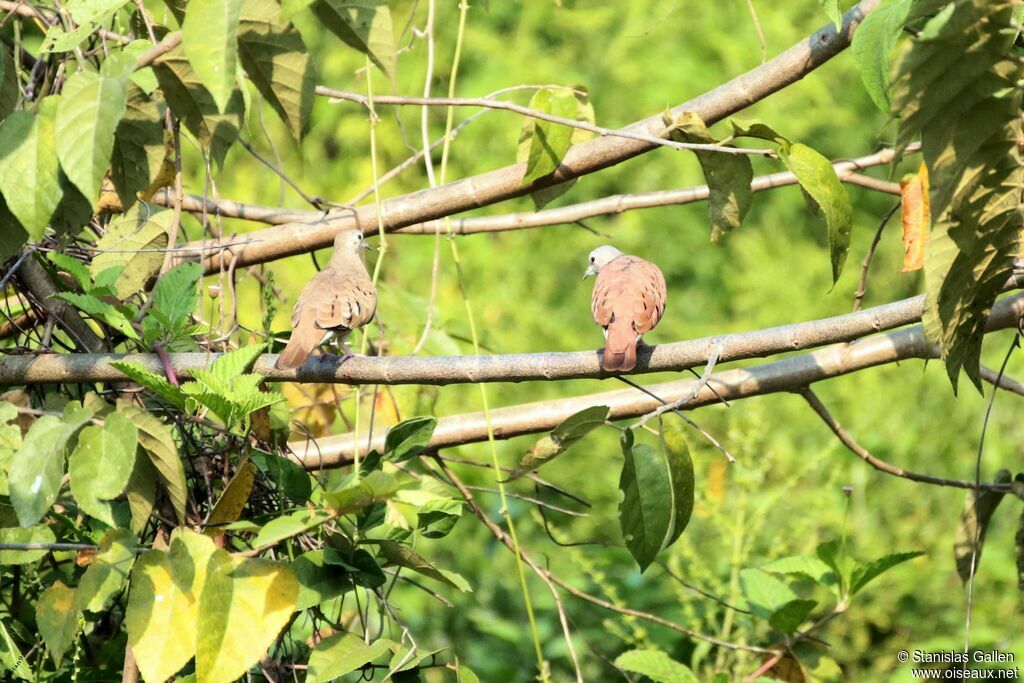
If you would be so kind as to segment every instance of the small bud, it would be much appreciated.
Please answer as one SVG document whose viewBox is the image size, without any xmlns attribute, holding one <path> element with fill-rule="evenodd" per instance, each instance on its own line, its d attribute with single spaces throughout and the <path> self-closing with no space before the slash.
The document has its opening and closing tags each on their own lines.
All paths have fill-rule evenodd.
<svg viewBox="0 0 1024 683">
<path fill-rule="evenodd" d="M 221 292 L 221 286 L 217 285 L 210 285 L 208 288 L 208 293 L 212 299 L 217 299 Z"/>
<path fill-rule="evenodd" d="M 842 488 L 843 493 L 848 497 L 852 494 L 854 488 L 850 485 L 844 485 Z"/>
</svg>

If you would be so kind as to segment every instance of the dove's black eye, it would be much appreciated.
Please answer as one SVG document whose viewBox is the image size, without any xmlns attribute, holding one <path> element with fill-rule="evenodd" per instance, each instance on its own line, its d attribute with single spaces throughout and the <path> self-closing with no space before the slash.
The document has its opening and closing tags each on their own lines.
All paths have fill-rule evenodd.
<svg viewBox="0 0 1024 683">
<path fill-rule="evenodd" d="M 591 256 L 590 258 L 590 262 L 593 263 L 595 262 L 595 257 Z"/>
</svg>

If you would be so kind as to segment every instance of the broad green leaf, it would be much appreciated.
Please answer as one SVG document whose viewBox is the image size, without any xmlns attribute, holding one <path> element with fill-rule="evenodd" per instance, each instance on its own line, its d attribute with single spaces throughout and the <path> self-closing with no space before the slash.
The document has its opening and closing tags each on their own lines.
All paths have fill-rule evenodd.
<svg viewBox="0 0 1024 683">
<path fill-rule="evenodd" d="M 807 556 L 791 556 L 776 560 L 760 567 L 762 571 L 779 574 L 795 575 L 806 578 L 822 585 L 833 585 L 837 582 L 837 578 L 830 566 L 817 557 Z"/>
<path fill-rule="evenodd" d="M 126 108 L 126 93 L 124 81 L 103 76 L 95 72 L 79 71 L 68 79 L 64 85 L 57 109 L 56 126 L 56 150 L 62 168 L 72 182 L 93 206 L 98 202 L 101 184 L 111 161 L 115 132 Z"/>
<path fill-rule="evenodd" d="M 660 650 L 646 649 L 638 649 L 625 652 L 617 657 L 615 661 L 615 667 L 645 676 L 655 683 L 697 683 L 698 679 L 688 667 L 676 661 Z"/>
<path fill-rule="evenodd" d="M 175 228 L 173 211 L 138 202 L 121 217 L 111 221 L 105 233 L 96 243 L 97 253 L 90 266 L 90 271 L 96 279 L 101 272 L 113 267 L 124 267 L 116 283 L 117 296 L 122 300 L 140 292 L 162 265 L 171 230 Z"/>
<path fill-rule="evenodd" d="M 159 184 L 166 164 L 170 164 L 165 137 L 164 119 L 156 98 L 148 96 L 136 83 L 127 83 L 126 88 L 126 109 L 115 134 L 111 163 L 111 179 L 117 191 L 122 209 L 128 209 L 135 204 L 138 193 L 153 189 Z M 173 163 L 169 170 L 173 171 Z"/>
<path fill-rule="evenodd" d="M 221 354 L 215 359 L 210 368 L 210 375 L 226 385 L 237 376 L 249 371 L 257 358 L 266 350 L 264 344 L 253 344 Z"/>
<path fill-rule="evenodd" d="M 892 70 L 892 59 L 896 43 L 903 31 L 913 0 L 886 0 L 865 17 L 854 34 L 850 50 L 856 63 L 861 80 L 870 97 L 883 113 L 889 114 L 891 109 L 890 96 L 890 77 Z"/>
<path fill-rule="evenodd" d="M 361 638 L 352 633 L 342 632 L 333 635 L 321 641 L 309 656 L 308 683 L 326 683 L 353 671 L 379 658 L 385 653 L 391 651 L 396 644 L 386 639 L 379 639 L 367 645 Z"/>
<path fill-rule="evenodd" d="M 125 488 L 125 492 L 131 512 L 131 528 L 134 533 L 141 534 L 147 523 L 155 506 L 157 474 L 150 460 L 145 457 L 137 457 L 131 476 Z"/>
<path fill-rule="evenodd" d="M 2 77 L 0 77 L 0 123 L 14 110 L 20 95 L 12 52 L 5 44 L 0 50 L 0 64 L 2 64 Z"/>
<path fill-rule="evenodd" d="M 182 44 L 186 55 L 197 76 L 212 96 L 220 112 L 225 111 L 235 88 L 238 43 L 237 36 L 242 0 L 190 0 L 186 7 L 184 21 L 182 25 Z"/>
<path fill-rule="evenodd" d="M 330 518 L 330 514 L 324 510 L 311 510 L 303 509 L 274 519 L 263 526 L 253 543 L 254 548 L 267 547 L 287 538 L 314 530 L 323 524 Z"/>
<path fill-rule="evenodd" d="M 312 493 L 311 477 L 307 471 L 287 456 L 281 456 L 260 451 L 254 451 L 251 455 L 252 460 L 261 469 L 268 480 L 274 483 L 278 490 L 293 503 L 302 504 L 309 500 Z"/>
<path fill-rule="evenodd" d="M 872 580 L 892 568 L 902 563 L 923 555 L 921 551 L 898 553 L 888 555 L 866 564 L 857 566 L 854 570 L 851 579 L 851 586 L 850 591 L 851 595 L 856 593 Z"/>
<path fill-rule="evenodd" d="M 78 619 L 79 615 L 74 606 L 75 598 L 75 590 L 66 586 L 63 582 L 57 581 L 39 595 L 36 605 L 36 621 L 38 629 L 54 662 L 59 668 L 63 655 L 74 642 L 78 629 Z"/>
<path fill-rule="evenodd" d="M 671 530 L 673 513 L 673 498 L 670 471 L 666 456 L 660 451 L 646 444 L 634 444 L 632 431 L 625 431 L 621 443 L 624 460 L 619 486 L 624 498 L 619 505 L 619 521 L 625 544 L 643 572 L 651 563 L 662 548 Z"/>
<path fill-rule="evenodd" d="M 183 263 L 169 270 L 158 279 L 152 293 L 154 304 L 150 312 L 163 328 L 166 336 L 171 338 L 185 334 L 185 330 L 190 314 L 194 312 L 197 306 L 197 283 L 202 275 L 202 266 L 197 263 Z"/>
<path fill-rule="evenodd" d="M 989 523 L 997 507 L 1003 500 L 1005 493 L 996 491 L 968 491 L 965 498 L 964 508 L 956 532 L 953 548 L 957 572 L 963 583 L 969 580 L 973 571 L 977 571 Z M 995 483 L 1007 484 L 1013 479 L 1007 470 L 1001 470 L 996 474 Z M 978 547 L 975 553 L 975 541 Z"/>
<path fill-rule="evenodd" d="M 355 512 L 375 503 L 382 502 L 393 496 L 401 487 L 391 475 L 377 471 L 351 480 L 339 490 L 329 492 L 324 494 L 324 500 L 336 515 L 343 515 Z"/>
<path fill-rule="evenodd" d="M 818 0 L 819 4 L 829 18 L 833 23 L 837 31 L 842 29 L 842 11 L 840 7 L 839 0 Z"/>
<path fill-rule="evenodd" d="M 769 618 L 769 622 L 772 627 L 791 636 L 796 630 L 807 618 L 817 604 L 815 600 L 795 599 L 784 604 L 773 611 Z"/>
<path fill-rule="evenodd" d="M 185 507 L 188 494 L 184 468 L 171 432 L 161 421 L 152 414 L 135 406 L 118 404 L 118 411 L 133 421 L 138 429 L 139 444 L 147 454 L 156 470 L 160 480 L 167 491 L 179 523 L 185 523 Z"/>
<path fill-rule="evenodd" d="M 70 0 L 64 4 L 64 8 L 70 15 L 77 27 L 70 31 L 64 31 L 60 21 L 48 28 L 39 52 L 44 54 L 52 52 L 66 52 L 72 50 L 83 42 L 95 31 L 110 20 L 114 13 L 131 0 Z"/>
<path fill-rule="evenodd" d="M 92 204 L 71 181 L 65 173 L 61 170 L 58 180 L 60 188 L 60 200 L 50 219 L 50 227 L 58 235 L 77 235 L 89 222 L 94 214 Z"/>
<path fill-rule="evenodd" d="M 128 361 L 112 361 L 111 365 L 123 373 L 130 379 L 156 394 L 178 408 L 184 408 L 186 404 L 186 398 L 179 387 L 173 385 L 163 376 L 149 371 L 141 366 Z"/>
<path fill-rule="evenodd" d="M 30 681 L 36 680 L 23 653 L 13 639 L 6 625 L 0 619 L 0 666 L 21 680 Z"/>
<path fill-rule="evenodd" d="M 68 302 L 81 311 L 113 328 L 129 339 L 135 340 L 139 337 L 132 326 L 129 314 L 91 294 L 81 294 L 73 292 L 61 292 L 52 296 Z"/>
<path fill-rule="evenodd" d="M 103 427 L 89 426 L 82 430 L 76 447 L 69 457 L 68 467 L 72 494 L 83 511 L 113 526 L 114 522 L 108 501 L 121 494 L 128 482 L 134 466 L 139 433 L 134 423 L 121 412 L 112 412 L 105 417 Z"/>
<path fill-rule="evenodd" d="M 394 565 L 406 568 L 425 576 L 449 585 L 463 592 L 471 592 L 471 588 L 464 578 L 453 572 L 441 570 L 432 563 L 428 561 L 412 548 L 393 541 L 380 541 L 379 546 L 382 555 L 390 565 Z"/>
<path fill-rule="evenodd" d="M 316 74 L 312 59 L 298 31 L 292 25 L 281 26 L 244 20 L 244 12 L 238 40 L 239 57 L 246 72 L 260 93 L 287 126 L 296 141 L 300 141 L 308 128 L 314 99 Z"/>
<path fill-rule="evenodd" d="M 51 252 L 46 257 L 60 270 L 65 272 L 72 276 L 82 290 L 87 292 L 92 286 L 92 279 L 89 273 L 87 266 L 80 261 L 66 254 L 57 252 Z"/>
<path fill-rule="evenodd" d="M 464 508 L 462 501 L 447 499 L 430 500 L 417 509 L 417 529 L 420 535 L 427 538 L 438 539 L 447 536 L 461 517 Z"/>
<path fill-rule="evenodd" d="M 387 579 L 374 556 L 362 548 L 358 548 L 353 551 L 345 553 L 333 549 L 325 553 L 324 562 L 342 568 L 349 573 L 349 580 L 356 585 L 374 590 L 384 585 Z"/>
<path fill-rule="evenodd" d="M 753 171 L 750 159 L 745 155 L 703 151 L 695 151 L 709 189 L 708 212 L 712 231 L 711 238 L 715 243 L 721 235 L 738 227 L 750 209 L 753 197 L 751 186 Z M 667 115 L 665 122 L 671 132 L 672 139 L 684 143 L 713 144 L 719 142 L 707 129 L 701 117 L 697 113 L 686 112 L 674 121 Z"/>
<path fill-rule="evenodd" d="M 315 15 L 326 27 L 347 44 L 369 56 L 372 61 L 394 81 L 397 61 L 391 14 L 386 0 L 316 0 L 312 6 Z"/>
<path fill-rule="evenodd" d="M 832 267 L 833 282 L 837 281 L 844 265 L 850 245 L 850 237 L 852 226 L 852 204 L 830 161 L 818 152 L 800 143 L 780 147 L 780 154 L 787 167 L 795 176 L 809 199 L 824 215 L 827 226 L 828 243 Z"/>
<path fill-rule="evenodd" d="M 47 525 L 39 525 L 30 527 L 20 527 L 0 528 L 0 543 L 11 544 L 51 544 L 56 542 L 53 531 Z M 50 552 L 44 549 L 35 549 L 33 550 L 0 550 L 0 566 L 34 563 Z"/>
<path fill-rule="evenodd" d="M 29 238 L 28 234 L 8 207 L 4 197 L 0 194 L 0 259 L 6 260 L 19 253 Z M 2 169 L 2 162 L 0 162 L 0 169 Z M 0 176 L 2 176 L 2 170 L 0 170 Z"/>
<path fill-rule="evenodd" d="M 130 531 L 123 529 L 111 529 L 103 538 L 98 552 L 80 580 L 75 595 L 75 609 L 98 613 L 104 611 L 112 598 L 125 586 L 136 557 L 136 540 Z"/>
<path fill-rule="evenodd" d="M 257 468 L 253 462 L 247 461 L 238 467 L 234 475 L 229 482 L 209 515 L 204 532 L 210 535 L 216 535 L 223 532 L 225 526 L 238 520 L 247 504 L 254 485 Z"/>
<path fill-rule="evenodd" d="M 308 8 L 315 0 L 282 0 L 281 19 L 285 21 L 290 20 L 292 16 Z"/>
<path fill-rule="evenodd" d="M 540 210 L 552 201 L 566 193 L 578 182 L 579 178 L 574 178 L 567 181 L 536 190 L 530 194 L 536 209 Z M 585 86 L 577 85 L 572 88 L 574 97 L 576 101 L 576 111 L 575 120 L 583 123 L 596 124 L 596 120 L 594 108 L 589 98 L 589 94 Z M 572 145 L 576 145 L 594 137 L 597 133 L 580 128 L 573 128 L 570 141 Z"/>
<path fill-rule="evenodd" d="M 818 545 L 816 552 L 817 556 L 830 568 L 838 583 L 838 594 L 847 596 L 852 581 L 852 577 L 856 564 L 839 540 L 831 540 Z"/>
<path fill-rule="evenodd" d="M 69 441 L 92 416 L 91 412 L 75 402 L 69 402 L 64 408 L 63 419 L 48 414 L 35 421 L 27 434 L 21 447 L 12 460 L 8 473 L 11 502 L 22 526 L 32 526 L 42 518 L 56 500 L 64 472 L 65 448 Z"/>
<path fill-rule="evenodd" d="M 522 185 L 529 185 L 538 179 L 555 173 L 570 145 L 574 128 L 555 123 L 530 117 L 524 120 L 518 142 L 517 163 L 526 163 L 526 169 L 522 181 Z M 576 96 L 571 92 L 561 90 L 541 89 L 536 92 L 529 104 L 528 108 L 562 118 L 575 119 L 577 108 Z"/>
<path fill-rule="evenodd" d="M 39 240 L 60 200 L 59 166 L 54 137 L 57 97 L 50 96 L 41 100 L 35 113 L 23 110 L 10 114 L 0 126 L 0 189 L 8 207 L 33 242 Z"/>
<path fill-rule="evenodd" d="M 790 141 L 776 131 L 770 126 L 759 120 L 749 120 L 733 118 L 728 121 L 732 130 L 732 137 L 750 137 L 762 139 L 776 143 L 780 145 L 789 145 Z"/>
<path fill-rule="evenodd" d="M 139 557 L 131 573 L 131 588 L 125 618 L 128 639 L 142 675 L 146 681 L 164 681 L 178 671 L 195 655 L 199 636 L 199 601 L 205 584 L 207 568 L 216 549 L 211 539 L 179 526 L 172 534 L 169 550 L 150 550 Z M 168 638 L 167 633 L 174 633 L 174 638 Z"/>
<path fill-rule="evenodd" d="M 671 416 L 660 418 L 660 436 L 671 479 L 671 485 L 673 496 L 673 513 L 671 527 L 665 542 L 665 546 L 671 545 L 684 531 L 691 517 L 694 505 L 695 483 L 694 469 L 681 418 Z"/>
<path fill-rule="evenodd" d="M 740 582 L 743 595 L 751 611 L 756 615 L 769 620 L 771 615 L 788 603 L 797 599 L 796 595 L 790 587 L 771 574 L 759 569 L 745 569 L 740 572 Z"/>
<path fill-rule="evenodd" d="M 339 570 L 326 561 L 325 554 L 336 552 L 329 549 L 311 551 L 301 555 L 292 562 L 291 567 L 299 583 L 299 591 L 295 607 L 297 611 L 320 604 L 354 589 L 355 585 L 348 574 Z"/>
<path fill-rule="evenodd" d="M 598 405 L 586 408 L 568 417 L 555 427 L 549 435 L 541 438 L 522 456 L 517 467 L 508 477 L 508 482 L 517 479 L 529 472 L 535 470 L 564 452 L 590 432 L 604 424 L 607 420 L 610 411 L 610 407 Z"/>
<path fill-rule="evenodd" d="M 214 98 L 193 69 L 180 48 L 175 48 L 169 52 L 153 67 L 165 98 L 173 112 L 182 120 L 186 127 L 210 153 L 212 159 L 218 167 L 222 164 L 229 148 L 236 140 L 243 124 L 244 102 L 241 91 L 235 89 L 222 112 Z"/>
<path fill-rule="evenodd" d="M 199 606 L 199 637 L 196 655 L 197 679 L 212 683 L 228 683 L 240 677 L 263 657 L 293 613 L 298 592 L 298 580 L 287 565 L 262 560 L 237 558 L 222 550 L 216 550 L 210 560 Z"/>
<path fill-rule="evenodd" d="M 428 417 L 416 417 L 405 420 L 391 427 L 386 434 L 384 457 L 395 462 L 402 462 L 419 455 L 426 449 L 437 424 L 436 418 L 427 416 Z"/>
</svg>

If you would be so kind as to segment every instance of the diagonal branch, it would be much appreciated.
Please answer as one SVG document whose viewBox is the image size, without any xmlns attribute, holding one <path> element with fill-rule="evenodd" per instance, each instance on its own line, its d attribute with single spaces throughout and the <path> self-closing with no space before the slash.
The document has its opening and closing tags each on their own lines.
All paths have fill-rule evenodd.
<svg viewBox="0 0 1024 683">
<path fill-rule="evenodd" d="M 612 377 L 601 368 L 598 351 L 579 351 L 470 356 L 436 357 L 391 356 L 387 357 L 355 356 L 341 364 L 337 358 L 314 357 L 296 371 L 275 368 L 276 355 L 265 354 L 256 361 L 253 371 L 273 381 L 324 382 L 351 384 L 447 384 L 538 380 L 543 381 Z M 766 357 L 855 339 L 920 321 L 925 295 L 834 317 L 739 333 L 638 348 L 636 374 L 684 370 L 706 364 L 711 355 L 717 352 L 720 363 Z M 9 356 L 0 365 L 0 385 L 123 381 L 127 378 L 110 363 L 117 361 L 133 362 L 161 375 L 164 367 L 154 354 L 56 354 L 36 356 Z M 202 352 L 167 354 L 179 378 L 189 378 L 196 369 L 207 368 L 220 354 Z M 1000 303 L 999 311 L 1024 301 L 1024 294 Z M 1009 284 L 1020 286 L 1015 280 Z"/>
<path fill-rule="evenodd" d="M 523 184 L 524 164 L 518 164 L 436 187 L 383 201 L 379 207 L 379 215 L 385 230 L 391 230 L 485 206 L 507 199 L 520 196 L 612 166 L 654 149 L 656 145 L 646 141 L 608 136 L 587 141 L 570 149 L 556 172 L 529 184 Z M 806 76 L 847 47 L 855 30 L 867 13 L 876 8 L 881 0 L 863 0 L 844 14 L 840 31 L 831 23 L 764 64 L 706 93 L 679 105 L 670 112 L 675 117 L 687 111 L 697 113 L 709 125 L 746 108 Z M 330 213 L 320 220 L 298 222 L 250 233 L 249 242 L 235 249 L 208 253 L 203 257 L 204 272 L 215 273 L 233 258 L 237 258 L 236 266 L 243 267 L 327 247 L 339 231 L 356 228 L 368 231 L 378 223 L 378 208 L 374 203 Z M 658 114 L 635 123 L 622 130 L 657 137 L 666 136 L 662 115 Z M 232 255 L 225 257 L 224 251 L 232 251 Z"/>
<path fill-rule="evenodd" d="M 936 357 L 936 350 L 928 343 L 920 325 L 863 339 L 852 344 L 841 343 L 810 353 L 760 365 L 712 374 L 704 387 L 684 408 L 689 410 L 721 402 L 783 392 L 793 392 L 816 382 L 907 359 Z M 530 403 L 490 410 L 495 439 L 507 439 L 522 435 L 549 431 L 572 414 L 595 405 L 609 405 L 611 420 L 634 418 L 648 413 L 661 405 L 654 399 L 631 388 L 555 400 Z M 330 468 L 350 465 L 353 446 L 353 433 L 304 442 L 294 442 L 289 445 L 306 469 Z M 440 418 L 428 447 L 433 450 L 480 442 L 487 439 L 486 419 L 482 413 L 468 413 Z M 989 320 L 988 331 L 994 331 L 1014 327 L 1024 309 L 1024 294 L 998 301 Z M 691 379 L 650 385 L 646 388 L 666 401 L 674 401 L 689 396 L 700 381 Z M 360 447 L 383 450 L 384 434 L 377 434 L 369 443 L 364 433 L 359 439 Z"/>
</svg>

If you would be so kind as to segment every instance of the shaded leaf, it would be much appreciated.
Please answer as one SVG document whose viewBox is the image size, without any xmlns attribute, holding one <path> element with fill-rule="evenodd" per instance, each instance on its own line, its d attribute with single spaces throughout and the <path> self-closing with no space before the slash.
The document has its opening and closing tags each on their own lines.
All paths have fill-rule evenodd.
<svg viewBox="0 0 1024 683">
<path fill-rule="evenodd" d="M 105 417 L 103 427 L 91 425 L 82 430 L 76 447 L 69 457 L 68 468 L 72 493 L 80 507 L 91 516 L 113 525 L 114 521 L 107 501 L 119 495 L 124 489 L 131 475 L 134 465 L 139 433 L 134 423 L 121 412 L 112 412 Z"/>
<path fill-rule="evenodd" d="M 405 420 L 390 428 L 386 435 L 384 455 L 386 459 L 396 462 L 402 462 L 419 455 L 426 449 L 437 423 L 436 418 L 428 416 L 426 417 L 416 417 Z"/>
<path fill-rule="evenodd" d="M 137 364 L 127 361 L 112 361 L 111 365 L 123 373 L 134 382 L 148 389 L 178 408 L 185 409 L 186 398 L 179 387 L 173 385 L 163 376 L 152 372 Z"/>
<path fill-rule="evenodd" d="M 250 456 L 252 460 L 263 472 L 269 481 L 273 482 L 279 491 L 292 502 L 298 504 L 304 503 L 310 498 L 312 491 L 311 477 L 307 471 L 287 456 L 280 456 L 255 450 Z"/>
<path fill-rule="evenodd" d="M 353 671 L 378 658 L 397 646 L 391 640 L 380 639 L 368 644 L 354 634 L 343 632 L 334 634 L 319 643 L 310 655 L 309 661 L 308 678 L 309 683 L 325 683 Z"/>
<path fill-rule="evenodd" d="M 743 595 L 751 611 L 756 615 L 765 619 L 770 619 L 774 613 L 792 601 L 797 600 L 797 596 L 789 586 L 774 576 L 760 569 L 745 569 L 740 572 L 740 582 Z"/>
<path fill-rule="evenodd" d="M 541 438 L 523 455 L 517 467 L 509 476 L 507 481 L 514 480 L 552 460 L 584 437 L 590 432 L 605 423 L 610 412 L 609 406 L 591 406 L 576 413 L 563 420 L 549 435 Z"/>
<path fill-rule="evenodd" d="M 142 291 L 147 282 L 157 273 L 163 262 L 170 232 L 174 227 L 173 211 L 138 202 L 122 216 L 111 221 L 105 233 L 96 243 L 97 252 L 90 266 L 90 271 L 95 279 L 105 270 L 115 267 L 123 267 L 115 286 L 118 297 L 123 300 Z"/>
<path fill-rule="evenodd" d="M 95 72 L 78 71 L 65 82 L 57 109 L 56 124 L 56 150 L 62 169 L 93 207 L 98 203 L 102 181 L 111 161 L 115 132 L 126 108 L 126 90 L 123 80 L 103 76 Z"/>
<path fill-rule="evenodd" d="M 117 193 L 122 211 L 133 206 L 139 192 L 143 193 L 143 200 L 148 200 L 158 188 L 173 179 L 173 175 L 167 177 L 166 169 L 173 173 L 173 168 L 165 138 L 164 119 L 155 97 L 149 97 L 136 83 L 127 83 L 126 88 L 126 109 L 115 133 L 111 164 L 111 178 Z"/>
<path fill-rule="evenodd" d="M 522 181 L 522 185 L 529 185 L 538 179 L 555 173 L 570 145 L 574 128 L 555 123 L 530 117 L 525 119 L 519 137 L 517 153 L 517 163 L 526 163 L 526 168 Z M 577 102 L 574 94 L 564 90 L 541 89 L 535 93 L 529 104 L 531 109 L 563 118 L 574 119 L 577 111 Z"/>
<path fill-rule="evenodd" d="M 927 167 L 923 162 L 916 174 L 908 174 L 900 181 L 904 255 L 902 271 L 907 272 L 918 270 L 924 266 L 924 257 L 931 221 L 928 175 Z"/>
<path fill-rule="evenodd" d="M 446 499 L 430 500 L 417 509 L 417 529 L 421 536 L 426 538 L 437 539 L 447 536 L 461 517 L 463 510 L 463 503 L 457 500 Z"/>
<path fill-rule="evenodd" d="M 619 505 L 619 521 L 625 544 L 643 572 L 653 561 L 671 531 L 673 508 L 671 479 L 667 458 L 657 449 L 645 444 L 634 444 L 632 431 L 625 431 L 621 441 L 624 462 L 619 484 L 623 497 Z"/>
<path fill-rule="evenodd" d="M 671 527 L 666 538 L 665 547 L 669 546 L 680 536 L 687 526 L 693 511 L 695 490 L 695 482 L 694 469 L 681 418 L 663 417 L 659 418 L 660 426 L 660 438 L 668 465 L 673 495 L 673 511 Z"/>
<path fill-rule="evenodd" d="M 144 457 L 137 457 L 131 476 L 125 488 L 125 492 L 131 512 L 131 528 L 134 533 L 139 534 L 143 531 L 155 506 L 157 474 L 150 460 Z"/>
<path fill-rule="evenodd" d="M 347 44 L 365 54 L 383 71 L 394 80 L 396 72 L 396 53 L 391 15 L 386 0 L 316 0 L 312 6 L 315 15 L 326 27 Z"/>
<path fill-rule="evenodd" d="M 805 556 L 791 556 L 776 560 L 760 567 L 761 570 L 766 572 L 799 576 L 823 585 L 833 585 L 837 582 L 837 578 L 830 566 L 817 557 Z"/>
<path fill-rule="evenodd" d="M 864 565 L 860 565 L 855 568 L 851 577 L 851 586 L 850 591 L 851 595 L 856 593 L 868 583 L 893 567 L 925 554 L 920 551 L 907 552 L 891 554 L 878 559 Z"/>
<path fill-rule="evenodd" d="M 778 608 L 770 615 L 769 620 L 770 625 L 777 630 L 787 634 L 792 635 L 796 630 L 807 618 L 817 604 L 814 600 L 796 599 L 788 602 Z"/>
<path fill-rule="evenodd" d="M 75 595 L 75 609 L 99 613 L 105 610 L 109 602 L 125 585 L 136 558 L 136 541 L 131 532 L 125 529 L 110 529 L 101 541 L 99 550 L 80 580 Z"/>
<path fill-rule="evenodd" d="M 57 581 L 39 595 L 36 605 L 36 621 L 39 631 L 55 664 L 59 667 L 63 656 L 74 641 L 78 630 L 78 613 L 74 607 L 75 590 L 68 587 L 61 581 Z"/>
<path fill-rule="evenodd" d="M 354 589 L 355 585 L 347 573 L 341 572 L 327 562 L 324 556 L 335 551 L 322 549 L 304 553 L 291 562 L 291 568 L 299 583 L 299 591 L 296 601 L 296 611 L 317 605 Z"/>
<path fill-rule="evenodd" d="M 209 515 L 204 533 L 215 535 L 223 532 L 223 527 L 230 523 L 238 520 L 248 501 L 255 481 L 255 476 L 258 469 L 254 463 L 248 460 L 242 464 L 238 468 L 214 506 Z"/>
<path fill-rule="evenodd" d="M 324 500 L 336 515 L 345 515 L 362 509 L 372 504 L 385 501 L 396 493 L 401 487 L 391 475 L 377 471 L 353 479 L 338 490 L 325 493 Z"/>
<path fill-rule="evenodd" d="M 890 99 L 890 79 L 893 55 L 896 43 L 903 31 L 913 0 L 885 0 L 865 17 L 854 34 L 850 49 L 856 63 L 861 80 L 870 97 L 883 113 L 889 114 L 891 106 Z"/>
<path fill-rule="evenodd" d="M 188 494 L 184 468 L 171 432 L 162 422 L 151 413 L 130 405 L 118 404 L 118 410 L 134 422 L 138 430 L 139 443 L 155 468 L 162 484 L 166 490 L 179 523 L 185 523 L 185 507 Z"/>
<path fill-rule="evenodd" d="M 150 314 L 160 325 L 163 341 L 171 341 L 185 334 L 190 315 L 197 307 L 197 283 L 202 275 L 202 266 L 197 263 L 182 263 L 169 270 L 158 279 L 152 293 L 153 303 Z"/>
<path fill-rule="evenodd" d="M 457 573 L 441 570 L 432 563 L 428 561 L 412 548 L 393 541 L 380 541 L 379 546 L 382 555 L 386 560 L 388 564 L 395 565 L 406 568 L 432 579 L 449 585 L 463 592 L 471 592 L 471 588 L 466 580 Z"/>
<path fill-rule="evenodd" d="M 1006 493 L 995 491 L 967 491 L 964 507 L 956 533 L 953 548 L 957 572 L 964 584 L 971 578 L 972 568 L 976 572 L 980 559 L 988 526 L 997 507 L 1004 497 Z M 995 477 L 995 483 L 1008 484 L 1012 478 L 1008 470 L 1000 470 Z M 977 540 L 977 552 L 973 551 Z"/>
<path fill-rule="evenodd" d="M 182 45 L 189 62 L 202 83 L 209 92 L 221 113 L 225 110 L 235 88 L 236 68 L 238 52 L 237 36 L 242 0 L 190 0 L 186 7 L 184 20 L 182 24 Z"/>
</svg>

